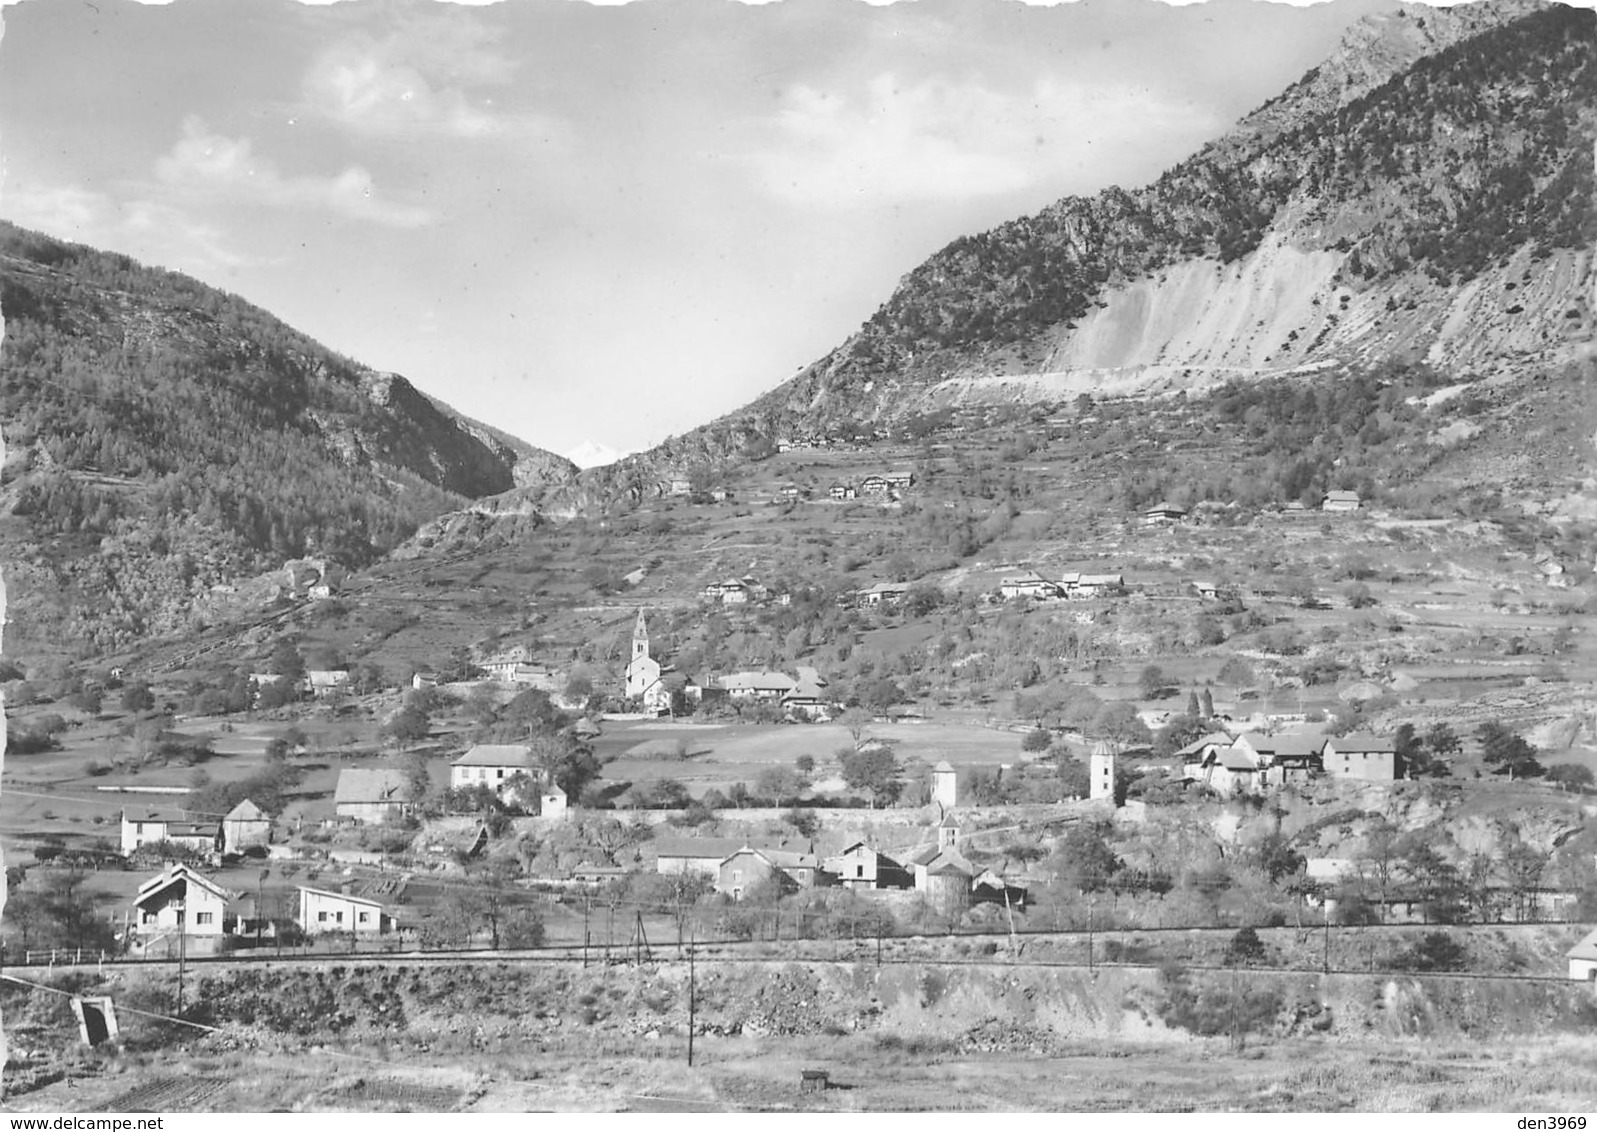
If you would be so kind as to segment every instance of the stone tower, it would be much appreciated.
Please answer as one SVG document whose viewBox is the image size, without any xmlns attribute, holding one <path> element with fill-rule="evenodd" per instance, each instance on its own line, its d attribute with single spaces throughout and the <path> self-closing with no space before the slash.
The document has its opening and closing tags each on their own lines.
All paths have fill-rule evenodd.
<svg viewBox="0 0 1597 1132">
<path fill-rule="evenodd" d="M 957 773 L 947 761 L 940 761 L 932 770 L 932 800 L 947 809 L 957 806 Z"/>
<path fill-rule="evenodd" d="M 1094 748 L 1090 757 L 1090 785 L 1089 798 L 1096 800 L 1101 799 L 1113 802 L 1114 798 L 1115 768 L 1115 753 L 1109 743 L 1099 742 Z"/>
</svg>

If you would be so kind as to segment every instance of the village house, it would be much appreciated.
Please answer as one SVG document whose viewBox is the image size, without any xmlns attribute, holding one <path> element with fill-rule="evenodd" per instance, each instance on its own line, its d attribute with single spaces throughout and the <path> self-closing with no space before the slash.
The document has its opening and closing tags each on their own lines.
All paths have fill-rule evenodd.
<svg viewBox="0 0 1597 1132">
<path fill-rule="evenodd" d="M 485 785 L 506 802 L 517 802 L 521 800 L 514 787 L 525 782 L 527 777 L 536 778 L 537 774 L 529 768 L 530 746 L 511 744 L 479 744 L 473 746 L 453 761 L 450 767 L 450 789 L 460 789 Z"/>
<path fill-rule="evenodd" d="M 824 869 L 837 876 L 841 885 L 853 889 L 870 890 L 891 888 L 902 889 L 913 888 L 913 874 L 902 864 L 862 840 L 850 845 L 837 855 L 826 859 Z"/>
<path fill-rule="evenodd" d="M 657 838 L 651 843 L 656 856 L 656 871 L 662 875 L 694 874 L 714 879 L 718 878 L 721 862 L 744 847 L 742 840 L 726 838 Z"/>
<path fill-rule="evenodd" d="M 834 501 L 844 501 L 856 499 L 858 492 L 854 484 L 843 482 L 836 482 L 829 486 L 828 491 L 829 498 Z"/>
<path fill-rule="evenodd" d="M 786 500 L 796 500 L 802 497 L 803 491 L 799 485 L 791 483 L 781 485 L 778 489 L 777 494 L 778 498 Z"/>
<path fill-rule="evenodd" d="M 796 689 L 798 682 L 791 677 L 779 672 L 744 672 L 729 674 L 721 679 L 720 686 L 732 700 L 738 702 L 761 701 L 780 701 Z"/>
<path fill-rule="evenodd" d="M 825 691 L 828 682 L 819 676 L 813 668 L 800 667 L 798 680 L 792 689 L 782 697 L 783 708 L 789 715 L 800 716 L 812 720 L 823 720 L 829 716 L 829 705 Z"/>
<path fill-rule="evenodd" d="M 1322 764 L 1327 774 L 1336 778 L 1384 782 L 1396 781 L 1398 771 L 1395 742 L 1390 737 L 1381 737 L 1365 732 L 1353 732 L 1345 736 L 1327 738 L 1321 757 Z"/>
<path fill-rule="evenodd" d="M 518 667 L 527 664 L 531 659 L 529 650 L 524 646 L 518 645 L 483 658 L 478 665 L 489 679 L 504 683 L 511 683 Z"/>
<path fill-rule="evenodd" d="M 873 474 L 865 477 L 860 481 L 859 490 L 860 495 L 881 497 L 889 494 L 890 486 L 886 478 L 881 475 Z"/>
<path fill-rule="evenodd" d="M 1034 571 L 1027 571 L 1018 575 L 1002 579 L 999 588 L 1000 595 L 1005 600 L 1020 598 L 1055 598 L 1061 596 L 1062 588 L 1059 583 L 1046 579 Z"/>
<path fill-rule="evenodd" d="M 906 491 L 913 487 L 915 480 L 913 473 L 907 470 L 895 470 L 884 473 L 882 477 L 886 482 L 890 490 L 897 492 Z"/>
<path fill-rule="evenodd" d="M 220 850 L 225 854 L 238 854 L 252 847 L 264 848 L 270 844 L 271 819 L 251 800 L 245 798 L 224 816 L 221 823 L 221 839 Z"/>
<path fill-rule="evenodd" d="M 1327 492 L 1321 503 L 1320 510 L 1324 512 L 1348 512 L 1360 510 L 1361 500 L 1357 492 L 1342 490 Z"/>
<path fill-rule="evenodd" d="M 690 478 L 679 476 L 669 478 L 667 493 L 672 496 L 689 496 L 692 492 L 692 484 Z"/>
<path fill-rule="evenodd" d="M 1089 599 L 1102 596 L 1122 590 L 1125 585 L 1123 574 L 1117 572 L 1100 574 L 1078 574 L 1068 590 L 1068 596 L 1075 599 Z"/>
<path fill-rule="evenodd" d="M 340 771 L 334 794 L 335 811 L 338 817 L 352 819 L 357 822 L 379 824 L 402 818 L 414 808 L 410 796 L 410 785 L 403 771 L 391 768 L 358 769 L 348 768 Z"/>
<path fill-rule="evenodd" d="M 182 864 L 175 864 L 139 885 L 133 904 L 132 931 L 139 944 L 146 948 L 160 937 L 181 934 L 188 937 L 188 942 L 203 940 L 214 943 L 222 937 L 228 901 L 228 893 L 210 879 Z"/>
<path fill-rule="evenodd" d="M 858 603 L 866 606 L 887 605 L 895 605 L 904 599 L 908 587 L 904 583 L 892 582 L 882 582 L 855 592 Z"/>
<path fill-rule="evenodd" d="M 1196 592 L 1200 599 L 1207 600 L 1217 600 L 1221 594 L 1220 586 L 1215 582 L 1207 580 L 1195 580 L 1190 583 L 1192 589 Z"/>
<path fill-rule="evenodd" d="M 348 669 L 335 669 L 333 670 L 307 670 L 305 677 L 305 687 L 315 698 L 321 698 L 335 694 L 345 689 L 349 683 L 350 675 Z"/>
<path fill-rule="evenodd" d="M 1159 525 L 1184 521 L 1188 513 L 1186 509 L 1173 504 L 1166 500 L 1163 500 L 1144 510 L 1142 514 L 1142 520 L 1145 525 Z"/>
<path fill-rule="evenodd" d="M 180 814 L 151 810 L 133 811 L 123 810 L 121 817 L 121 851 L 124 856 L 130 855 L 143 846 L 167 844 L 211 860 L 217 852 L 218 827 L 215 822 L 194 820 Z"/>
<path fill-rule="evenodd" d="M 299 899 L 298 924 L 307 935 L 334 934 L 386 934 L 395 928 L 394 918 L 378 902 L 365 897 L 302 886 L 298 886 Z"/>
<path fill-rule="evenodd" d="M 1234 749 L 1245 752 L 1259 769 L 1258 786 L 1263 787 L 1283 785 L 1287 783 L 1307 783 L 1321 767 L 1321 753 L 1326 741 L 1323 735 L 1310 732 L 1288 732 L 1271 735 L 1248 732 L 1239 736 L 1233 745 Z"/>
<path fill-rule="evenodd" d="M 412 689 L 419 690 L 437 687 L 441 680 L 435 672 L 417 672 L 412 675 L 411 684 Z"/>
<path fill-rule="evenodd" d="M 749 847 L 745 845 L 718 864 L 715 891 L 740 901 L 745 893 L 762 884 L 774 882 L 783 895 L 797 890 L 799 885 L 773 862 L 766 851 Z"/>
<path fill-rule="evenodd" d="M 751 577 L 729 579 L 711 583 L 705 587 L 703 594 L 706 599 L 724 605 L 741 605 L 765 600 L 769 593 L 768 588 Z"/>
</svg>

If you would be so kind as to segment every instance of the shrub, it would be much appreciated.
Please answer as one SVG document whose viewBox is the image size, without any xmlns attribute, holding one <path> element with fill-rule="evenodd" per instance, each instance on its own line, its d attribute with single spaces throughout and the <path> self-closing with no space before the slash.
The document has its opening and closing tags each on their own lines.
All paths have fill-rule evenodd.
<svg viewBox="0 0 1597 1132">
<path fill-rule="evenodd" d="M 1266 947 L 1253 927 L 1249 926 L 1238 930 L 1229 942 L 1222 960 L 1225 966 L 1247 966 L 1264 963 L 1267 958 Z"/>
<path fill-rule="evenodd" d="M 1418 941 L 1398 956 L 1397 964 L 1400 968 L 1423 972 L 1430 971 L 1459 971 L 1467 968 L 1468 951 L 1448 933 L 1443 931 L 1434 931 L 1427 933 Z"/>
<path fill-rule="evenodd" d="M 1044 728 L 1037 728 L 1027 733 L 1022 740 L 1022 750 L 1029 752 L 1042 752 L 1048 749 L 1052 741 L 1052 734 Z"/>
</svg>

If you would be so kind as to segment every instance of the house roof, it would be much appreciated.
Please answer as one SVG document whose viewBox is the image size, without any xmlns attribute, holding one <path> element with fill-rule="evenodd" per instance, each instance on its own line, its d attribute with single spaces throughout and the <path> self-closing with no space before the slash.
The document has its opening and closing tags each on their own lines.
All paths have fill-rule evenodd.
<svg viewBox="0 0 1597 1132">
<path fill-rule="evenodd" d="M 1352 752 L 1395 753 L 1395 741 L 1390 737 L 1382 737 L 1366 732 L 1351 732 L 1346 735 L 1327 740 L 1327 745 L 1341 753 Z"/>
<path fill-rule="evenodd" d="M 944 850 L 925 865 L 928 875 L 933 875 L 954 873 L 970 877 L 975 876 L 978 870 L 960 854 L 950 850 Z"/>
<path fill-rule="evenodd" d="M 941 760 L 933 768 L 934 773 L 956 773 L 954 768 L 945 760 Z"/>
<path fill-rule="evenodd" d="M 1328 492 L 1325 497 L 1325 501 L 1344 502 L 1359 502 L 1360 498 L 1359 494 L 1353 491 L 1340 490 Z"/>
<path fill-rule="evenodd" d="M 788 699 L 820 699 L 824 693 L 821 686 L 813 681 L 801 679 L 787 695 Z"/>
<path fill-rule="evenodd" d="M 185 814 L 157 810 L 133 811 L 123 810 L 123 822 L 166 825 L 165 835 L 168 839 L 189 838 L 214 838 L 217 831 L 217 822 L 207 820 L 196 821 Z"/>
<path fill-rule="evenodd" d="M 244 799 L 225 815 L 224 820 L 233 821 L 260 821 L 269 820 L 266 814 L 250 799 Z"/>
<path fill-rule="evenodd" d="M 1233 741 L 1230 735 L 1223 732 L 1214 732 L 1200 738 L 1180 749 L 1177 754 L 1184 757 L 1201 753 L 1210 746 L 1221 747 L 1229 747 Z"/>
<path fill-rule="evenodd" d="M 298 891 L 372 907 L 382 911 L 381 903 L 372 899 L 350 893 L 341 892 L 301 885 L 295 887 Z"/>
<path fill-rule="evenodd" d="M 1158 503 L 1146 509 L 1144 514 L 1167 513 L 1173 513 L 1186 514 L 1186 509 L 1173 504 L 1167 500 L 1163 500 Z"/>
<path fill-rule="evenodd" d="M 551 783 L 541 791 L 542 796 L 566 798 L 567 796 L 566 792 L 556 783 Z"/>
<path fill-rule="evenodd" d="M 213 881 L 181 864 L 170 866 L 164 871 L 140 884 L 134 903 L 139 904 L 176 883 L 194 884 L 208 891 L 218 898 L 225 901 L 227 897 L 227 892 Z"/>
<path fill-rule="evenodd" d="M 1287 757 L 1303 757 L 1319 754 L 1325 745 L 1325 736 L 1313 733 L 1288 732 L 1272 735 L 1250 732 L 1238 737 L 1238 742 L 1246 741 L 1249 747 L 1262 756 Z"/>
<path fill-rule="evenodd" d="M 779 672 L 741 672 L 727 675 L 721 680 L 721 687 L 729 691 L 734 690 L 768 691 L 789 692 L 798 684 L 793 678 Z"/>
<path fill-rule="evenodd" d="M 1594 930 L 1579 941 L 1566 953 L 1566 957 L 1572 959 L 1597 960 L 1597 930 Z"/>
<path fill-rule="evenodd" d="M 820 858 L 814 854 L 772 849 L 755 850 L 777 867 L 785 869 L 800 868 L 821 868 Z"/>
<path fill-rule="evenodd" d="M 1004 586 L 1031 585 L 1055 585 L 1035 571 L 1028 570 L 1003 579 L 1000 584 Z"/>
<path fill-rule="evenodd" d="M 925 865 L 936 859 L 942 852 L 942 847 L 935 844 L 926 844 L 902 853 L 901 858 L 904 864 L 911 866 Z"/>
<path fill-rule="evenodd" d="M 484 766 L 525 768 L 527 759 L 531 752 L 531 748 L 524 745 L 510 744 L 479 744 L 473 746 L 451 763 L 452 766 Z"/>
<path fill-rule="evenodd" d="M 334 795 L 334 804 L 381 803 L 398 803 L 406 800 L 407 778 L 401 770 L 390 768 L 356 769 L 351 768 L 340 771 Z"/>
<path fill-rule="evenodd" d="M 1258 768 L 1245 752 L 1234 747 L 1226 747 L 1217 752 L 1218 760 L 1223 767 L 1234 771 L 1254 771 Z"/>
<path fill-rule="evenodd" d="M 1079 575 L 1077 584 L 1084 586 L 1101 585 L 1122 585 L 1124 580 L 1122 573 L 1095 574 L 1084 574 Z"/>
<path fill-rule="evenodd" d="M 657 859 L 671 857 L 723 860 L 743 848 L 746 844 L 740 839 L 699 837 L 695 838 L 657 838 L 652 842 Z"/>
</svg>

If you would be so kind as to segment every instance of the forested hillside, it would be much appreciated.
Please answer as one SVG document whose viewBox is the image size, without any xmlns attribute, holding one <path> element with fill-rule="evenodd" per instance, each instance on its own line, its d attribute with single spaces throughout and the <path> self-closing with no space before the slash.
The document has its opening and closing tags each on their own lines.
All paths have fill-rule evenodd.
<svg viewBox="0 0 1597 1132">
<path fill-rule="evenodd" d="M 526 460 L 551 479 L 575 474 L 568 464 L 459 420 L 394 375 L 376 374 L 327 350 L 250 304 L 174 273 L 143 267 L 124 257 L 59 242 L 0 224 L 0 304 L 6 323 L 0 366 L 0 420 L 6 443 L 3 543 L 32 584 L 12 591 L 23 633 L 55 631 L 100 647 L 183 622 L 186 603 L 216 585 L 276 568 L 287 559 L 314 554 L 355 568 L 376 560 L 433 516 L 517 484 L 517 464 Z"/>
</svg>

